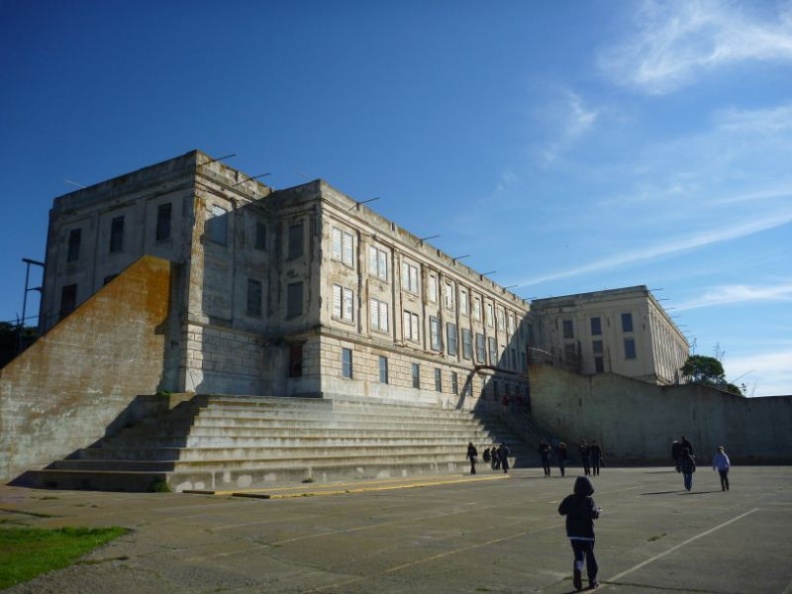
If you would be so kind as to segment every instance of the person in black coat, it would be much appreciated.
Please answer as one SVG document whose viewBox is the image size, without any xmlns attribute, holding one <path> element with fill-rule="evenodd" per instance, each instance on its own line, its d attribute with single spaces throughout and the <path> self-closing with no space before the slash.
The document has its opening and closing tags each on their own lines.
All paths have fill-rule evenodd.
<svg viewBox="0 0 792 594">
<path fill-rule="evenodd" d="M 550 458 L 551 448 L 549 444 L 544 440 L 542 440 L 539 445 L 537 451 L 541 458 L 542 464 L 544 471 L 544 476 L 549 477 L 551 473 L 550 464 Z"/>
<path fill-rule="evenodd" d="M 564 498 L 558 508 L 559 514 L 566 516 L 566 531 L 574 554 L 573 577 L 574 587 L 579 591 L 582 587 L 582 570 L 585 564 L 590 589 L 595 589 L 599 584 L 597 580 L 598 566 L 594 552 L 595 535 L 593 521 L 600 516 L 601 510 L 593 500 L 594 487 L 590 479 L 585 476 L 578 476 L 575 482 L 573 493 Z"/>
<path fill-rule="evenodd" d="M 475 476 L 476 473 L 476 465 L 478 453 L 474 445 L 470 441 L 467 448 L 467 453 L 466 457 L 470 460 L 470 473 Z"/>
<path fill-rule="evenodd" d="M 601 446 L 597 442 L 596 440 L 592 440 L 590 451 L 591 467 L 593 475 L 600 475 L 600 467 L 602 463 L 603 458 L 603 454 Z"/>
<path fill-rule="evenodd" d="M 562 441 L 558 445 L 556 449 L 556 455 L 560 471 L 561 477 L 565 477 L 565 469 L 566 461 L 568 456 L 566 443 Z"/>
<path fill-rule="evenodd" d="M 587 442 L 584 438 L 579 445 L 579 452 L 581 459 L 582 467 L 583 465 L 584 474 L 588 476 L 591 472 L 590 467 L 590 449 Z"/>
<path fill-rule="evenodd" d="M 692 488 L 693 474 L 696 470 L 695 458 L 687 448 L 683 448 L 680 460 L 680 470 L 683 475 L 685 489 L 689 492 Z"/>
</svg>

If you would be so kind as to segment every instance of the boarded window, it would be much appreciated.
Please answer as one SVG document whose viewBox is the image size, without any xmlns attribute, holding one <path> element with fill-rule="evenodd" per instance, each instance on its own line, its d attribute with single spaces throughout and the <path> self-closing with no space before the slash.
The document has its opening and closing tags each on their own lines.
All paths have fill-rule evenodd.
<svg viewBox="0 0 792 594">
<path fill-rule="evenodd" d="M 172 206 L 171 202 L 158 205 L 155 237 L 156 241 L 162 241 L 170 239 L 171 235 L 171 228 Z"/>
<path fill-rule="evenodd" d="M 81 243 L 81 229 L 77 228 L 70 231 L 68 239 L 67 262 L 74 262 L 79 259 Z"/>
<path fill-rule="evenodd" d="M 261 281 L 254 279 L 248 279 L 247 294 L 247 301 L 246 312 L 248 316 L 257 317 L 262 317 L 262 298 L 263 294 Z"/>
<path fill-rule="evenodd" d="M 110 244 L 109 249 L 110 253 L 115 253 L 123 251 L 124 241 L 124 216 L 120 216 L 112 219 L 111 226 Z"/>
<path fill-rule="evenodd" d="M 304 229 L 303 222 L 301 222 L 289 225 L 288 230 L 288 239 L 287 258 L 291 260 L 302 256 L 304 252 Z"/>
<path fill-rule="evenodd" d="M 301 282 L 287 284 L 287 317 L 294 317 L 302 315 L 303 311 L 303 283 Z"/>
</svg>

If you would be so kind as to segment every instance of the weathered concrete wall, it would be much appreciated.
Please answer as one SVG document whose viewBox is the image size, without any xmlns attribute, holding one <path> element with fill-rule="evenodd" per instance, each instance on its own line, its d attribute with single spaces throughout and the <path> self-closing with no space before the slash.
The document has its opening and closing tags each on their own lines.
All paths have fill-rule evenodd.
<svg viewBox="0 0 792 594">
<path fill-rule="evenodd" d="M 168 328 L 169 300 L 174 273 L 171 262 L 144 256 L 86 302 L 16 359 L 0 370 L 0 480 L 8 481 L 26 470 L 43 466 L 99 439 L 138 394 L 154 394 L 161 386 Z"/>
<path fill-rule="evenodd" d="M 692 441 L 700 464 L 709 463 L 717 445 L 723 445 L 734 463 L 792 463 L 792 396 L 760 398 L 745 398 L 701 386 L 686 385 L 662 387 L 612 374 L 581 376 L 550 366 L 535 365 L 530 368 L 532 388 L 532 409 L 536 418 L 574 446 L 582 439 L 596 440 L 603 445 L 607 460 L 626 463 L 670 463 L 670 447 L 673 440 L 685 435 Z M 571 447 L 574 457 L 577 447 Z"/>
</svg>

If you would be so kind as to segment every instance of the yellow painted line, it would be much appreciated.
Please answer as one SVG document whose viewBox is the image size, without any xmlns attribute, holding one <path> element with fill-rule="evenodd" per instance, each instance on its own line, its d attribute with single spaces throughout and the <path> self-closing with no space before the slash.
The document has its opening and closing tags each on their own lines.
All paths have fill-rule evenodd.
<svg viewBox="0 0 792 594">
<path fill-rule="evenodd" d="M 341 483 L 327 486 L 315 485 L 311 487 L 279 487 L 268 489 L 254 489 L 242 491 L 236 490 L 185 490 L 181 493 L 192 494 L 206 494 L 265 499 L 282 499 L 303 497 L 326 496 L 391 490 L 466 483 L 509 479 L 512 475 L 502 474 L 503 475 L 468 477 L 449 479 L 438 478 L 423 481 L 416 479 L 412 482 L 405 482 L 411 479 L 385 479 L 378 481 L 373 481 L 367 485 L 359 483 Z"/>
</svg>

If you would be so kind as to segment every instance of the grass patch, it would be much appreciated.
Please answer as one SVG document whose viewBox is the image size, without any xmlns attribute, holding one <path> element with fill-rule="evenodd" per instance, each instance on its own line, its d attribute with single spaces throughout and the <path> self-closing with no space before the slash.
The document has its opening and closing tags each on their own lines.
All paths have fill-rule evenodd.
<svg viewBox="0 0 792 594">
<path fill-rule="evenodd" d="M 127 533 L 128 529 L 117 527 L 109 528 L 64 528 L 51 530 L 31 528 L 0 528 L 0 590 L 31 579 L 42 573 L 67 567 L 92 550 Z"/>
</svg>

